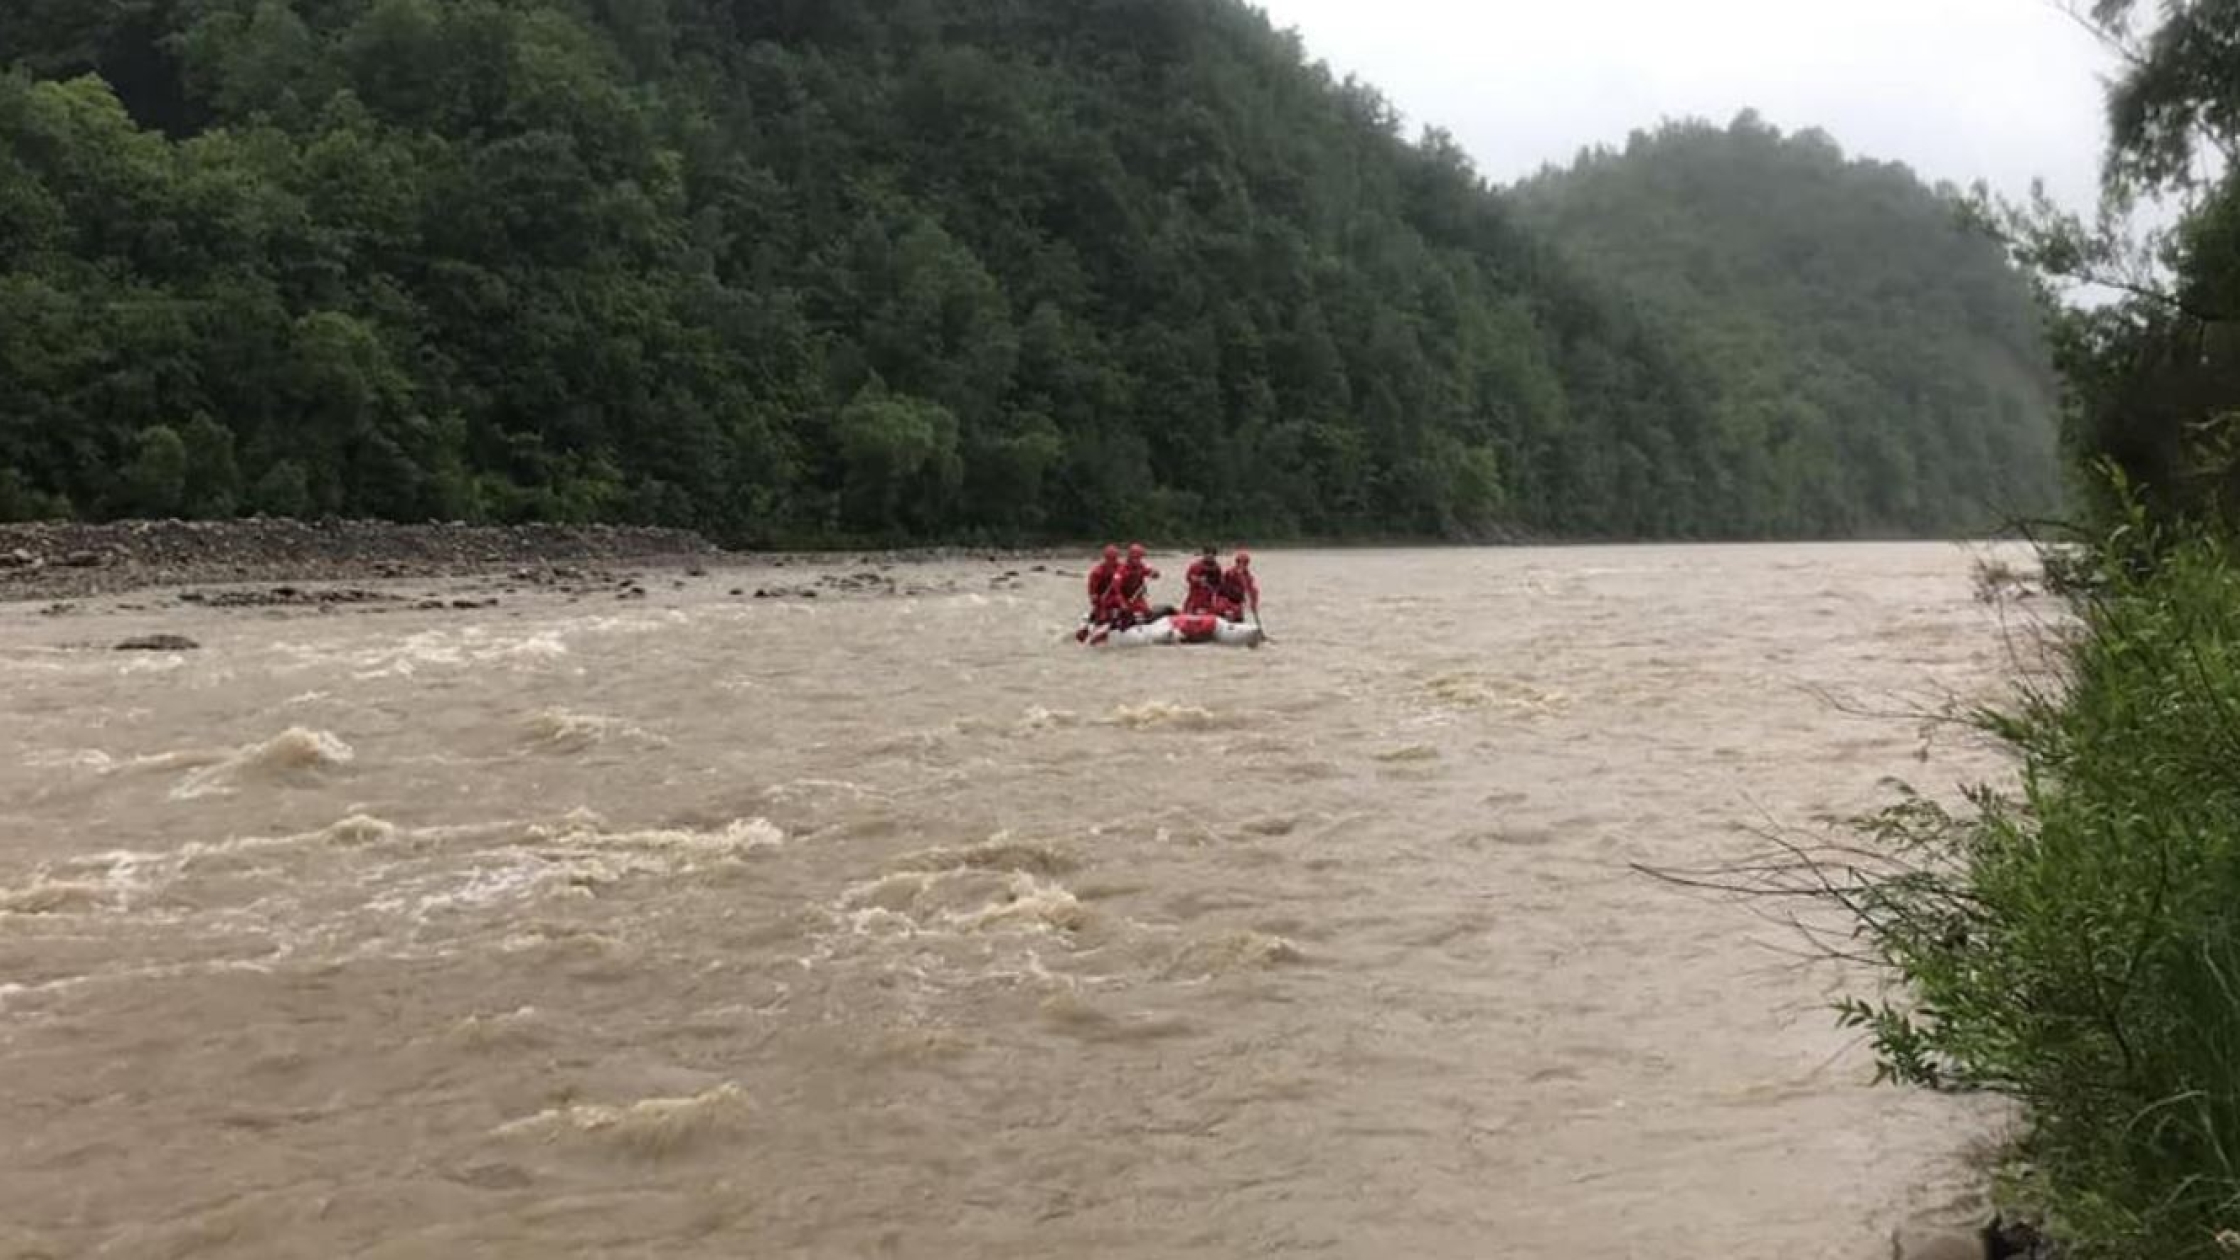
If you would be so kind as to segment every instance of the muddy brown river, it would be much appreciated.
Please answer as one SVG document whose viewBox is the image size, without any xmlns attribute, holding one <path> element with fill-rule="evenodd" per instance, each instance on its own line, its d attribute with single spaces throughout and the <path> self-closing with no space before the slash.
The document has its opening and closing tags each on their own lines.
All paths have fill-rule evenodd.
<svg viewBox="0 0 2240 1260">
<path fill-rule="evenodd" d="M 1264 553 L 1269 647 L 1087 651 L 1071 643 L 1078 577 L 961 563 L 911 572 L 938 590 L 910 597 L 734 598 L 770 572 L 649 579 L 647 599 L 517 592 L 478 612 L 196 609 L 155 593 L 48 617 L 28 603 L 0 608 L 0 1257 L 1660 1257 L 1874 1257 L 1897 1220 L 1952 1203 L 1988 1119 L 1958 1103 L 1871 1085 L 1866 1053 L 1827 1013 L 1836 978 L 1747 909 L 1643 878 L 1633 865 L 1694 865 L 1754 848 L 1751 831 L 1869 807 L 1886 775 L 1942 791 L 1999 763 L 1889 711 L 1993 686 L 2008 658 L 1997 614 L 1971 598 L 1971 551 L 1948 545 Z M 117 653 L 107 645 L 155 630 L 192 636 L 200 652 Z"/>
</svg>

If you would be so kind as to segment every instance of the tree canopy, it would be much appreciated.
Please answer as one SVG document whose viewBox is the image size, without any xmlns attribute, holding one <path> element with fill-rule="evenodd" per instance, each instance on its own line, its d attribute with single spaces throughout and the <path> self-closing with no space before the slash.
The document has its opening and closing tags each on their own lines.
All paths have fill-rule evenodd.
<svg viewBox="0 0 2240 1260">
<path fill-rule="evenodd" d="M 0 389 L 0 516 L 342 512 L 408 519 L 615 519 L 694 527 L 737 542 L 1172 534 L 1480 536 L 1504 529 L 1648 537 L 1944 530 L 1974 523 L 2044 480 L 2032 362 L 2003 340 L 2028 326 L 2021 291 L 1985 282 L 1926 293 L 1923 278 L 1967 252 L 1921 231 L 1926 197 L 1795 194 L 1813 218 L 1758 255 L 1743 224 L 1712 231 L 1735 267 L 1774 267 L 1798 248 L 1882 259 L 1825 276 L 1826 326 L 1875 331 L 1876 357 L 1926 343 L 1889 327 L 1930 306 L 1987 322 L 1888 386 L 1864 362 L 1773 345 L 1764 308 L 1701 336 L 1630 300 L 1638 262 L 1560 257 L 1441 132 L 1409 142 L 1384 98 L 1307 60 L 1296 38 L 1231 0 L 16 0 L 0 17 Z M 1773 163 L 1765 176 L 1809 191 L 1811 163 Z"/>
<path fill-rule="evenodd" d="M 2054 332 L 2057 354 L 2069 386 L 2063 420 L 2071 455 L 2085 467 L 2084 485 L 2105 516 L 2140 508 L 2156 521 L 2225 536 L 2240 534 L 2240 5 L 2230 0 L 2175 0 L 2151 7 L 2132 0 L 2096 0 L 2088 18 L 2126 67 L 2107 93 L 2109 135 L 2104 164 L 2105 204 L 2090 223 L 2039 195 L 2019 208 L 1979 194 L 1978 211 L 2008 238 L 2018 260 L 2041 274 L 2050 285 L 2096 292 L 2100 300 L 2066 306 Z M 2160 199 L 2171 226 L 2134 237 L 2128 226 L 2133 210 L 2144 199 Z"/>
</svg>

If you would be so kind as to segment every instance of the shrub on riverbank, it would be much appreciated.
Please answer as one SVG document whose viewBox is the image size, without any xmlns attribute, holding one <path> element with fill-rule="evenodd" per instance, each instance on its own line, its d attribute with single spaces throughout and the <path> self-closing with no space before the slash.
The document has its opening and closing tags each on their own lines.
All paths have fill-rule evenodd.
<svg viewBox="0 0 2240 1260">
<path fill-rule="evenodd" d="M 2136 513 L 2085 561 L 2070 595 L 2077 615 L 2054 681 L 1977 720 L 2019 754 L 2021 775 L 2012 793 L 1976 792 L 1963 812 L 1911 797 L 1872 821 L 1870 830 L 1903 869 L 1839 877 L 1822 886 L 1849 909 L 1875 955 L 1909 982 L 1908 1004 L 1850 1003 L 1847 1018 L 1870 1030 L 1886 1074 L 1921 1086 L 1993 1090 L 2023 1103 L 2027 1129 L 2009 1168 L 2009 1192 L 2079 1259 L 2212 1257 L 2240 1251 L 2240 1236 L 2219 1234 L 2240 1225 L 2240 574 L 2229 545 L 2213 538 L 2155 539 Z"/>
</svg>

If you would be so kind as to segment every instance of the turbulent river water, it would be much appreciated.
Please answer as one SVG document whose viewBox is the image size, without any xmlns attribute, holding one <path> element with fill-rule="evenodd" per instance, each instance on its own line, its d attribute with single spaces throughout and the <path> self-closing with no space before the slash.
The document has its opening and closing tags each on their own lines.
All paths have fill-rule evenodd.
<svg viewBox="0 0 2240 1260">
<path fill-rule="evenodd" d="M 1953 1102 L 1870 1086 L 1866 1054 L 1826 1011 L 1838 981 L 1745 908 L 1644 878 L 1633 865 L 1689 866 L 1754 849 L 1756 828 L 1800 826 L 1876 804 L 1884 775 L 1940 790 L 1999 766 L 1893 712 L 1993 686 L 2008 652 L 1996 614 L 1971 598 L 1969 551 L 1945 545 L 1264 553 L 1270 647 L 1085 651 L 1070 641 L 1079 577 L 962 563 L 907 571 L 931 593 L 807 601 L 733 598 L 773 575 L 742 569 L 650 585 L 645 600 L 529 593 L 476 612 L 233 610 L 115 599 L 63 617 L 0 607 L 0 1256 L 515 1257 L 1866 1257 L 1900 1217 L 1949 1201 L 1990 1119 Z M 150 630 L 191 635 L 203 651 L 119 654 L 107 645 Z"/>
</svg>

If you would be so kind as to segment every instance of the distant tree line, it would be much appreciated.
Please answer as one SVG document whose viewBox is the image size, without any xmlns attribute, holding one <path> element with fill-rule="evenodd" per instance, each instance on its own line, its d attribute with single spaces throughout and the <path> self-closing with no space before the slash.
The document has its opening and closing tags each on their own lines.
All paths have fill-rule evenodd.
<svg viewBox="0 0 2240 1260">
<path fill-rule="evenodd" d="M 1236 0 L 13 0 L 0 10 L 0 349 L 0 517 L 339 513 L 409 519 L 645 521 L 748 542 L 1149 534 L 1482 536 L 1498 530 L 1661 537 L 1955 530 L 2049 492 L 2044 390 L 2026 290 L 1906 176 L 1757 135 L 1596 162 L 1527 196 L 1560 252 L 1436 130 L 1410 144 L 1379 94 L 1307 61 L 1297 41 Z M 1680 215 L 1673 257 L 1563 228 Z M 1672 281 L 1700 263 L 1739 274 L 1731 290 Z M 1753 234 L 1768 202 L 1796 216 L 1770 246 Z M 1726 189 L 1676 201 L 1673 179 Z"/>
</svg>

